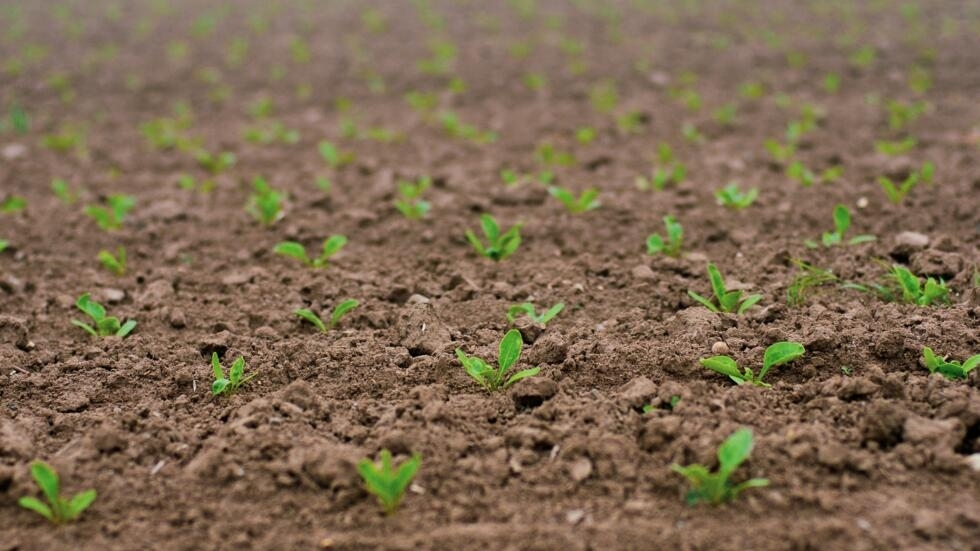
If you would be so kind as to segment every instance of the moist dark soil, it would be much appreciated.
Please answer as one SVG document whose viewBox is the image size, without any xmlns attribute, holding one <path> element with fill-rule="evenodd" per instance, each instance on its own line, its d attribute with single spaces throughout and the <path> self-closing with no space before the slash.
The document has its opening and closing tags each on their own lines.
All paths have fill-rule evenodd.
<svg viewBox="0 0 980 551">
<path fill-rule="evenodd" d="M 930 374 L 920 360 L 923 345 L 959 361 L 979 352 L 980 134 L 978 11 L 968 2 L 670 2 L 528 1 L 38 2 L 0 2 L 0 107 L 20 106 L 31 118 L 26 133 L 4 123 L 0 137 L 0 201 L 23 196 L 26 209 L 0 214 L 0 238 L 11 243 L 0 255 L 0 550 L 109 549 L 509 549 L 978 549 L 980 538 L 980 372 L 958 381 Z M 462 370 L 454 349 L 495 360 L 509 305 L 527 301 L 543 309 L 561 300 L 567 307 L 544 328 L 518 320 L 526 343 L 519 367 L 541 366 L 540 374 L 497 394 L 484 391 Z M 828 270 L 847 282 L 878 282 L 894 262 L 947 283 L 950 303 L 918 307 L 832 284 L 812 290 L 801 304 L 786 304 L 797 259 Z M 771 483 L 719 506 L 685 504 L 688 482 L 669 468 L 673 463 L 714 465 L 717 446 L 740 426 L 752 429 L 756 446 L 733 480 L 766 477 Z M 16 504 L 19 497 L 38 494 L 28 467 L 39 458 L 59 471 L 66 494 L 94 487 L 99 498 L 76 522 L 58 528 Z M 180 132 L 212 152 L 232 151 L 238 160 L 205 192 L 180 188 L 179 177 L 210 178 L 185 147 L 154 148 L 139 126 L 174 113 L 179 102 L 193 118 Z M 422 456 L 422 467 L 396 515 L 384 516 L 354 468 L 383 449 Z M 807 354 L 767 374 L 771 389 L 737 384 L 697 362 L 723 348 L 743 366 L 759 366 L 766 346 L 784 340 L 801 342 Z M 841 178 L 803 187 L 762 146 L 768 137 L 786 143 L 787 124 L 805 117 L 809 105 L 817 115 L 792 156 L 816 173 L 840 165 Z M 486 211 L 507 227 L 523 222 L 520 249 L 499 264 L 478 256 L 463 237 Z M 73 324 L 76 297 L 86 292 L 138 328 L 127 338 L 92 338 Z M 712 313 L 685 293 L 709 294 L 706 263 L 718 265 L 732 287 L 763 295 L 744 315 Z M 294 239 L 314 251 L 332 233 L 350 240 L 324 270 L 272 253 L 276 243 Z M 230 397 L 211 397 L 211 352 L 228 364 L 241 355 L 256 377 Z M 282 219 L 265 227 L 245 210 L 255 177 L 288 195 Z M 660 191 L 638 189 L 635 180 L 656 166 L 661 142 L 687 167 L 687 178 Z M 395 209 L 398 180 L 431 176 L 428 216 L 410 221 Z M 853 212 L 851 235 L 875 234 L 874 242 L 812 249 L 803 243 L 833 229 L 832 210 L 841 203 Z M 535 178 L 544 170 L 570 191 L 599 188 L 600 208 L 573 216 Z M 121 230 L 103 231 L 83 211 L 116 193 L 137 199 Z M 683 256 L 646 255 L 645 240 L 671 214 L 685 227 Z M 902 180 L 928 161 L 936 166 L 933 184 L 919 183 L 899 205 L 889 202 L 877 178 Z M 361 304 L 326 334 L 292 315 L 298 307 L 323 313 L 349 297 Z M 718 204 L 713 193 L 731 181 L 761 190 L 756 202 L 740 212 Z M 888 102 L 925 102 L 925 113 L 899 130 L 889 127 Z M 253 143 L 247 128 L 278 123 L 299 133 L 297 142 Z M 496 138 L 485 143 L 448 133 L 438 118 L 445 112 Z M 97 253 L 121 246 L 128 252 L 129 270 L 118 278 L 99 265 Z M 44 137 L 74 127 L 86 140 L 64 153 L 43 145 Z M 575 156 L 567 166 L 548 165 L 535 152 L 543 143 Z M 323 139 L 352 156 L 331 167 L 317 151 Z M 456 47 L 444 71 L 430 62 L 439 42 Z M 613 84 L 619 100 L 600 113 L 595 90 Z M 874 142 L 916 140 L 908 152 L 885 155 Z M 58 177 L 79 195 L 69 206 L 51 192 Z M 429 94 L 435 106 L 427 112 L 405 100 L 408 93 Z M 531 177 L 509 187 L 500 176 L 506 168 Z M 713 113 L 734 104 L 735 119 L 726 125 Z M 759 98 L 740 92 L 746 82 L 762 85 Z M 823 86 L 831 72 L 841 79 L 836 93 Z M 575 138 L 582 127 L 596 132 L 589 144 Z M 632 112 L 635 125 L 623 129 L 616 119 Z"/>
</svg>

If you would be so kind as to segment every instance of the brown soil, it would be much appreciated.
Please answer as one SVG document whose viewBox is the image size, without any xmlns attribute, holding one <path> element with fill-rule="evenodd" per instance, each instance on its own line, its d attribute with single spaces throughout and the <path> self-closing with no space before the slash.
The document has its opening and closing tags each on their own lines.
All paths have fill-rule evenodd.
<svg viewBox="0 0 980 551">
<path fill-rule="evenodd" d="M 706 2 L 698 9 L 671 2 L 541 1 L 526 19 L 517 8 L 534 2 L 372 2 L 388 28 L 373 34 L 363 23 L 364 2 L 176 2 L 59 2 L 5 1 L 0 59 L 25 59 L 21 72 L 0 75 L 3 112 L 15 99 L 33 118 L 29 134 L 0 133 L 0 197 L 26 197 L 26 211 L 0 215 L 0 237 L 13 245 L 0 256 L 0 550 L 102 549 L 977 549 L 980 541 L 980 372 L 961 382 L 930 375 L 918 361 L 922 345 L 960 360 L 979 352 L 980 294 L 973 283 L 980 239 L 978 12 L 965 2 L 929 2 L 903 14 L 898 3 Z M 795 270 L 789 259 L 798 257 L 863 283 L 882 276 L 881 260 L 945 279 L 952 289 L 950 306 L 926 307 L 888 303 L 853 290 L 825 287 L 796 308 L 784 300 Z M 531 298 L 541 308 L 562 300 L 569 306 L 541 332 L 529 327 L 522 367 L 541 365 L 542 375 L 490 396 L 468 378 L 453 354 L 454 347 L 494 359 L 509 305 Z M 772 484 L 719 507 L 685 505 L 686 483 L 669 465 L 712 462 L 718 443 L 742 425 L 754 429 L 756 449 L 735 478 L 768 477 Z M 186 101 L 196 117 L 187 133 L 239 158 L 208 195 L 178 188 L 178 175 L 206 176 L 187 152 L 154 150 L 139 133 L 139 123 L 171 115 L 176 101 Z M 67 492 L 94 487 L 100 496 L 76 523 L 56 529 L 15 502 L 36 492 L 27 468 L 32 459 L 48 460 L 62 474 Z M 352 466 L 383 448 L 424 458 L 415 486 L 396 515 L 385 518 Z M 555 169 L 556 182 L 577 191 L 598 185 L 602 208 L 572 216 L 537 183 L 506 187 L 500 170 L 538 171 L 533 149 L 544 141 L 576 154 L 577 165 Z M 780 138 L 805 102 L 819 105 L 826 115 L 801 141 L 796 158 L 815 170 L 843 165 L 841 180 L 805 188 L 788 178 L 761 146 L 766 138 Z M 771 390 L 737 385 L 697 365 L 722 340 L 743 365 L 758 365 L 766 345 L 792 339 L 807 346 L 805 358 L 770 373 Z M 765 296 L 746 316 L 712 314 L 688 298 L 685 291 L 709 292 L 703 267 L 709 258 L 734 282 Z M 509 225 L 524 220 L 523 245 L 498 265 L 476 256 L 462 235 L 485 211 Z M 139 326 L 127 339 L 93 339 L 71 324 L 75 299 L 85 291 Z M 466 123 L 500 134 L 495 144 L 476 145 L 450 136 L 404 101 L 409 90 L 432 93 Z M 908 128 L 918 145 L 900 157 L 876 154 L 873 142 L 907 135 L 889 130 L 884 103 L 926 99 L 932 107 Z M 243 139 L 250 103 L 270 97 L 273 117 L 302 134 L 298 144 L 257 145 Z M 271 252 L 275 243 L 291 238 L 312 247 L 336 232 L 351 242 L 326 270 L 311 270 Z M 876 233 L 874 243 L 810 250 L 802 242 L 832 228 L 831 209 L 841 202 L 854 212 L 854 233 Z M 257 175 L 290 195 L 284 219 L 262 228 L 243 208 Z M 423 221 L 407 221 L 394 208 L 396 179 L 432 175 L 431 214 Z M 635 189 L 664 141 L 688 167 L 688 180 L 660 192 Z M 210 396 L 212 350 L 229 362 L 241 354 L 258 377 L 228 399 Z M 80 207 L 114 192 L 135 196 L 138 204 L 118 233 L 100 231 Z M 418 72 L 430 39 L 441 32 L 459 48 L 452 72 L 468 85 L 463 93 L 448 92 L 448 77 Z M 606 78 L 617 83 L 620 113 L 642 112 L 640 132 L 628 135 L 590 106 L 589 91 Z M 685 226 L 685 258 L 645 256 L 644 240 L 670 213 Z M 901 178 L 928 159 L 937 166 L 936 185 L 916 187 L 900 206 L 887 202 L 876 177 Z M 301 306 L 324 312 L 348 296 L 362 302 L 335 330 L 320 335 L 290 314 Z M 740 213 L 715 204 L 713 192 L 732 179 L 761 188 L 758 202 Z M 87 152 L 59 154 L 40 145 L 65 122 L 87 127 Z M 404 135 L 392 144 L 341 136 L 343 117 Z M 98 264 L 97 252 L 121 245 L 130 253 L 130 273 L 117 279 Z M 705 105 L 694 113 L 669 94 L 688 70 Z M 357 155 L 351 165 L 331 170 L 316 152 L 324 138 Z M 82 190 L 79 203 L 65 207 L 48 189 L 54 177 Z M 913 64 L 927 69 L 934 87 L 919 96 L 905 82 Z M 719 125 L 711 114 L 728 101 L 738 105 L 734 126 Z M 230 66 L 227 51 L 237 37 L 249 40 L 244 63 Z M 876 48 L 874 64 L 857 69 L 849 59 L 864 44 Z M 766 87 L 758 101 L 739 96 L 739 86 L 753 79 Z M 681 137 L 683 123 L 694 123 L 706 139 L 700 146 Z M 895 244 L 903 230 L 927 235 L 929 245 Z M 309 63 L 290 55 L 294 36 L 309 44 Z M 828 72 L 841 74 L 841 90 L 831 95 L 820 85 Z M 529 72 L 547 76 L 545 88 L 531 92 L 522 81 Z M 577 144 L 574 131 L 590 125 L 598 132 L 593 144 Z M 203 36 L 192 29 L 202 15 L 217 18 L 213 32 Z M 75 95 L 64 99 L 49 77 L 65 75 Z M 444 19 L 444 32 L 426 26 L 423 5 Z M 562 50 L 562 36 L 580 41 L 585 51 L 577 57 Z M 534 49 L 524 60 L 509 53 L 523 40 Z M 385 90 L 370 92 L 369 75 L 383 76 Z M 313 184 L 317 175 L 335 183 L 327 195 Z M 802 68 L 787 64 L 787 51 L 806 56 Z M 269 27 L 258 33 L 248 18 L 262 15 Z M 346 115 L 333 106 L 341 96 L 353 102 Z M 777 32 L 782 44 L 766 44 L 763 30 Z M 32 59 L 30 45 L 47 48 L 47 57 Z"/>
</svg>

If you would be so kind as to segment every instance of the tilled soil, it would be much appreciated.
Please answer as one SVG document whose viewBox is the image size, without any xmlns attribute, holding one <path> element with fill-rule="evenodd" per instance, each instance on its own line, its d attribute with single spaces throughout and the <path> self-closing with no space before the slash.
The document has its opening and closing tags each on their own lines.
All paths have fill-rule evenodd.
<svg viewBox="0 0 980 551">
<path fill-rule="evenodd" d="M 29 133 L 0 133 L 0 199 L 23 196 L 27 209 L 0 215 L 0 238 L 12 243 L 0 256 L 0 550 L 101 549 L 978 549 L 980 531 L 980 376 L 957 382 L 929 373 L 918 360 L 924 345 L 958 360 L 980 352 L 977 266 L 980 237 L 978 10 L 974 2 L 641 2 L 187 2 L 2 2 L 0 102 L 20 105 L 32 116 Z M 853 282 L 878 281 L 893 262 L 948 282 L 951 304 L 927 307 L 885 302 L 871 294 L 835 286 L 817 288 L 801 305 L 786 305 L 798 258 Z M 526 343 L 520 367 L 541 366 L 541 375 L 491 395 L 466 376 L 453 349 L 494 359 L 510 304 L 567 305 L 545 329 L 519 321 Z M 740 426 L 753 429 L 756 449 L 734 478 L 765 477 L 772 483 L 718 507 L 685 504 L 686 483 L 669 465 L 713 462 L 717 445 Z M 173 114 L 176 101 L 194 112 L 186 132 L 212 151 L 231 151 L 238 158 L 207 193 L 179 188 L 179 176 L 209 177 L 186 151 L 153 149 L 139 124 Z M 57 529 L 15 503 L 36 491 L 27 469 L 33 459 L 47 460 L 61 473 L 67 493 L 95 487 L 99 499 L 77 522 Z M 424 458 L 416 481 L 396 515 L 385 517 L 353 467 L 383 449 Z M 720 341 L 742 365 L 758 366 L 766 346 L 785 339 L 805 344 L 806 356 L 767 375 L 772 388 L 739 386 L 697 364 Z M 762 147 L 767 138 L 780 139 L 807 103 L 823 112 L 815 129 L 801 137 L 795 158 L 816 171 L 842 166 L 840 180 L 802 187 Z M 478 257 L 463 238 L 484 211 L 522 228 L 523 243 L 513 256 L 498 263 Z M 731 286 L 764 295 L 745 315 L 714 314 L 687 297 L 687 289 L 708 295 L 706 262 L 716 262 Z M 94 339 L 72 324 L 75 298 L 86 292 L 138 327 L 129 337 Z M 504 168 L 528 175 L 551 169 L 555 182 L 576 192 L 598 186 L 601 208 L 573 216 L 534 179 L 512 187 L 500 181 Z M 313 251 L 331 233 L 350 240 L 326 269 L 315 270 L 271 252 L 277 241 L 297 240 Z M 670 143 L 688 178 L 659 192 L 637 190 L 635 177 L 648 174 L 660 143 Z M 257 175 L 289 195 L 283 219 L 262 227 L 244 208 Z M 212 351 L 229 363 L 241 354 L 256 377 L 230 398 L 210 396 Z M 242 135 L 256 120 L 247 107 L 270 98 L 271 118 L 300 133 L 298 143 L 254 144 Z M 875 234 L 872 243 L 811 249 L 802 243 L 834 228 L 830 213 L 839 202 L 853 212 L 852 234 Z M 409 221 L 394 208 L 397 180 L 432 176 L 428 217 Z M 82 210 L 116 192 L 138 201 L 120 231 L 102 232 Z M 877 177 L 904 178 L 928 160 L 936 165 L 935 184 L 917 186 L 899 206 L 887 201 Z M 647 256 L 644 241 L 674 214 L 685 229 L 683 257 Z M 325 335 L 291 315 L 299 307 L 325 313 L 346 297 L 361 305 Z M 757 202 L 741 212 L 717 205 L 713 192 L 732 180 L 761 189 Z M 888 127 L 887 101 L 928 101 L 928 110 L 901 132 Z M 444 109 L 497 139 L 484 145 L 448 135 L 437 120 Z M 40 142 L 67 124 L 85 129 L 85 147 L 59 154 Z M 437 37 L 458 49 L 446 75 L 419 70 Z M 127 250 L 128 274 L 115 278 L 95 260 L 99 250 Z M 611 116 L 594 110 L 589 91 L 613 81 L 619 98 Z M 544 167 L 534 153 L 543 142 L 575 155 L 571 166 Z M 355 155 L 351 163 L 332 169 L 317 152 L 321 139 Z M 912 151 L 891 156 L 876 152 L 874 141 L 916 138 Z M 408 92 L 433 93 L 435 113 L 423 115 L 404 100 Z M 60 203 L 48 186 L 60 177 L 80 194 L 74 205 Z M 676 93 L 684 81 L 704 102 L 700 110 L 686 109 Z M 931 89 L 916 93 L 906 81 L 918 69 L 931 76 Z M 727 102 L 737 106 L 733 124 L 721 124 L 712 113 Z M 613 117 L 638 112 L 636 132 L 620 129 Z M 874 61 L 863 68 L 851 57 L 864 46 L 874 47 Z M 759 99 L 738 93 L 746 81 L 763 84 Z M 821 84 L 828 73 L 841 75 L 836 94 Z M 685 123 L 703 134 L 700 145 L 682 136 Z M 539 91 L 524 84 L 529 73 L 547 79 Z M 382 142 L 367 129 L 388 129 L 397 139 Z M 583 127 L 596 129 L 591 144 L 575 140 Z M 334 183 L 328 193 L 313 184 L 318 176 Z"/>
</svg>

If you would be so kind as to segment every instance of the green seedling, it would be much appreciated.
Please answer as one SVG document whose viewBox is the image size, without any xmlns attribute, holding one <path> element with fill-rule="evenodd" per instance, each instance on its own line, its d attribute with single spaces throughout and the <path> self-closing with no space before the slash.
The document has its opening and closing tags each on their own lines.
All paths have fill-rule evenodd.
<svg viewBox="0 0 980 551">
<path fill-rule="evenodd" d="M 27 207 L 27 201 L 23 197 L 17 196 L 11 196 L 1 202 L 0 203 L 0 213 L 7 214 L 11 214 L 21 212 Z"/>
<path fill-rule="evenodd" d="M 897 184 L 889 178 L 885 176 L 879 177 L 879 183 L 891 203 L 900 204 L 911 190 L 919 183 L 920 177 L 920 173 L 917 171 L 911 173 L 901 184 Z"/>
<path fill-rule="evenodd" d="M 909 152 L 918 142 L 913 138 L 909 137 L 902 140 L 896 141 L 891 141 L 883 140 L 874 142 L 876 151 L 884 155 L 890 156 L 901 155 Z"/>
<path fill-rule="evenodd" d="M 823 182 L 827 183 L 835 181 L 843 175 L 843 168 L 839 166 L 830 167 L 826 169 L 819 175 L 809 169 L 799 161 L 795 161 L 787 167 L 786 172 L 789 177 L 798 182 L 804 187 L 810 187 L 815 184 Z"/>
<path fill-rule="evenodd" d="M 663 221 L 666 229 L 666 239 L 658 234 L 653 234 L 649 236 L 646 243 L 648 255 L 662 254 L 672 257 L 680 257 L 683 238 L 683 229 L 673 216 L 668 216 L 663 217 Z"/>
<path fill-rule="evenodd" d="M 739 88 L 739 95 L 747 100 L 757 100 L 762 98 L 765 94 L 765 89 L 764 85 L 758 82 L 751 81 L 742 84 Z"/>
<path fill-rule="evenodd" d="M 533 322 L 540 325 L 545 325 L 559 313 L 564 309 L 564 303 L 559 302 L 546 311 L 538 315 L 532 303 L 524 303 L 513 305 L 507 309 L 507 318 L 509 322 L 513 324 L 518 315 L 524 314 Z"/>
<path fill-rule="evenodd" d="M 797 259 L 791 261 L 797 266 L 798 271 L 787 290 L 787 302 L 789 306 L 799 306 L 805 303 L 806 298 L 812 290 L 822 286 L 839 283 L 839 278 L 829 270 L 823 269 L 812 265 Z"/>
<path fill-rule="evenodd" d="M 839 91 L 841 79 L 839 75 L 835 73 L 830 73 L 825 76 L 822 85 L 825 91 L 830 94 L 835 94 Z"/>
<path fill-rule="evenodd" d="M 935 172 L 935 165 L 930 161 L 926 161 L 918 172 L 920 176 L 920 181 L 930 186 L 934 184 Z"/>
<path fill-rule="evenodd" d="M 725 206 L 737 210 L 741 210 L 748 207 L 755 201 L 759 194 L 758 188 L 752 188 L 744 192 L 738 188 L 738 182 L 732 182 L 723 188 L 715 192 L 715 196 L 719 205 Z"/>
<path fill-rule="evenodd" d="M 611 81 L 603 81 L 594 84 L 590 90 L 589 95 L 589 99 L 592 106 L 595 111 L 601 114 L 611 114 L 617 107 L 619 100 L 617 88 L 615 83 Z"/>
<path fill-rule="evenodd" d="M 223 394 L 232 394 L 237 391 L 240 387 L 257 375 L 256 372 L 244 378 L 245 360 L 241 355 L 234 361 L 229 370 L 227 379 L 225 376 L 224 370 L 218 357 L 217 352 L 213 352 L 211 359 L 212 368 L 215 380 L 212 385 L 212 396 L 217 396 Z"/>
<path fill-rule="evenodd" d="M 121 276 L 125 275 L 127 264 L 125 247 L 119 246 L 115 255 L 106 250 L 101 250 L 98 254 L 98 259 L 106 269 L 116 276 Z"/>
<path fill-rule="evenodd" d="M 1 239 L 0 240 L 0 253 L 1 253 L 7 249 L 10 245 L 9 241 Z"/>
<path fill-rule="evenodd" d="M 219 154 L 214 154 L 203 149 L 196 147 L 192 154 L 200 166 L 211 174 L 216 176 L 221 174 L 235 164 L 237 160 L 236 156 L 230 152 L 223 152 Z"/>
<path fill-rule="evenodd" d="M 743 490 L 769 486 L 769 479 L 754 478 L 738 484 L 733 484 L 729 479 L 732 474 L 749 456 L 753 447 L 753 435 L 750 429 L 743 428 L 737 430 L 722 443 L 717 452 L 719 467 L 715 473 L 710 473 L 707 467 L 697 464 L 682 466 L 674 463 L 670 468 L 688 479 L 692 487 L 685 497 L 689 505 L 705 502 L 715 505 L 735 499 Z"/>
<path fill-rule="evenodd" d="M 470 141 L 480 145 L 496 142 L 497 134 L 492 131 L 482 131 L 470 124 L 463 123 L 455 113 L 451 111 L 442 111 L 439 116 L 439 122 L 443 128 L 450 136 Z"/>
<path fill-rule="evenodd" d="M 682 136 L 689 142 L 696 145 L 700 145 L 706 142 L 706 138 L 693 123 L 685 123 L 682 125 L 681 132 Z"/>
<path fill-rule="evenodd" d="M 106 206 L 94 205 L 88 205 L 85 209 L 85 214 L 94 220 L 99 227 L 106 231 L 113 231 L 121 228 L 129 211 L 134 207 L 136 201 L 134 197 L 123 195 L 111 195 L 106 200 Z"/>
<path fill-rule="evenodd" d="M 732 126 L 735 122 L 737 111 L 737 106 L 733 103 L 729 103 L 715 110 L 714 115 L 715 120 L 720 124 L 726 126 Z"/>
<path fill-rule="evenodd" d="M 393 464 L 392 455 L 389 450 L 383 449 L 380 454 L 380 464 L 377 465 L 369 459 L 360 460 L 357 465 L 357 470 L 364 481 L 369 493 L 377 497 L 386 515 L 390 515 L 397 511 L 406 491 L 421 465 L 421 457 L 417 453 L 405 461 L 396 469 Z"/>
<path fill-rule="evenodd" d="M 332 181 L 328 178 L 321 176 L 315 177 L 314 183 L 319 190 L 326 194 L 330 192 L 333 186 Z"/>
<path fill-rule="evenodd" d="M 421 177 L 417 182 L 403 181 L 399 181 L 397 185 L 400 197 L 395 203 L 396 208 L 408 219 L 419 219 L 424 217 L 428 213 L 431 208 L 431 204 L 427 201 L 421 199 L 421 195 L 431 186 L 431 179 L 428 177 Z"/>
<path fill-rule="evenodd" d="M 73 205 L 78 200 L 77 193 L 73 191 L 65 181 L 61 179 L 54 179 L 51 184 L 51 189 L 61 203 L 67 206 Z"/>
<path fill-rule="evenodd" d="M 873 284 L 869 287 L 876 292 L 885 300 L 890 302 L 897 301 L 920 306 L 927 306 L 939 303 L 949 303 L 949 290 L 942 279 L 937 280 L 931 277 L 926 278 L 925 282 L 906 268 L 894 264 L 888 276 L 892 283 L 884 285 Z"/>
<path fill-rule="evenodd" d="M 653 169 L 649 177 L 643 176 L 636 177 L 636 187 L 641 190 L 645 190 L 654 189 L 658 191 L 662 190 L 669 184 L 679 184 L 686 178 L 686 166 L 680 163 L 677 163 L 670 167 Z"/>
<path fill-rule="evenodd" d="M 714 264 L 709 263 L 707 269 L 713 292 L 718 303 L 717 306 L 710 300 L 692 291 L 687 292 L 690 297 L 713 312 L 720 313 L 733 313 L 742 314 L 761 300 L 762 294 L 743 296 L 743 291 L 728 291 L 721 273 Z"/>
<path fill-rule="evenodd" d="M 851 216 L 850 212 L 845 205 L 839 204 L 834 207 L 833 215 L 835 230 L 832 232 L 824 232 L 821 238 L 821 242 L 824 247 L 828 247 L 843 244 L 853 245 L 875 241 L 876 237 L 874 235 L 864 234 L 853 237 L 845 241 L 844 235 L 851 225 Z M 813 240 L 808 240 L 804 242 L 808 248 L 818 248 L 819 244 Z"/>
<path fill-rule="evenodd" d="M 767 139 L 764 144 L 766 150 L 776 163 L 782 164 L 790 160 L 796 151 L 796 147 L 794 143 L 789 143 L 783 144 L 774 139 Z"/>
<path fill-rule="evenodd" d="M 930 347 L 924 347 L 922 351 L 922 359 L 927 369 L 932 373 L 940 373 L 944 376 L 950 379 L 957 379 L 961 380 L 966 379 L 971 371 L 980 365 L 980 354 L 973 356 L 962 362 L 948 360 L 944 357 L 937 357 Z"/>
<path fill-rule="evenodd" d="M 597 133 L 595 129 L 590 127 L 583 127 L 576 130 L 575 137 L 578 142 L 583 145 L 589 145 L 596 139 Z"/>
<path fill-rule="evenodd" d="M 320 153 L 320 155 L 330 168 L 340 168 L 354 162 L 354 154 L 348 151 L 342 151 L 333 144 L 327 141 L 322 141 L 317 145 L 317 149 Z"/>
<path fill-rule="evenodd" d="M 272 189 L 262 177 L 256 177 L 253 181 L 253 191 L 249 198 L 250 199 L 245 209 L 264 225 L 269 226 L 273 224 L 284 216 L 282 206 L 287 194 Z"/>
<path fill-rule="evenodd" d="M 353 299 L 348 299 L 338 304 L 333 310 L 328 323 L 326 323 L 318 316 L 309 309 L 298 309 L 294 311 L 295 315 L 307 321 L 312 324 L 324 333 L 333 328 L 338 324 L 343 316 L 358 306 L 359 302 Z"/>
<path fill-rule="evenodd" d="M 550 143 L 541 143 L 535 149 L 535 160 L 540 164 L 546 167 L 567 167 L 572 166 L 577 162 L 575 156 L 570 152 L 560 150 Z"/>
<path fill-rule="evenodd" d="M 513 225 L 507 232 L 501 234 L 499 226 L 495 219 L 487 214 L 482 214 L 480 218 L 481 227 L 487 242 L 486 246 L 472 230 L 467 229 L 465 234 L 468 241 L 480 255 L 495 261 L 504 260 L 515 252 L 521 243 L 520 229 L 522 224 Z"/>
<path fill-rule="evenodd" d="M 741 372 L 735 360 L 728 356 L 715 356 L 699 360 L 701 365 L 729 377 L 733 381 L 739 385 L 750 383 L 756 386 L 770 388 L 770 384 L 764 382 L 764 378 L 770 369 L 790 362 L 802 356 L 805 352 L 803 345 L 793 342 L 776 342 L 767 348 L 764 354 L 763 365 L 757 377 L 751 368 L 746 367 Z"/>
<path fill-rule="evenodd" d="M 321 256 L 314 258 L 310 258 L 302 244 L 290 241 L 278 243 L 274 248 L 274 253 L 297 259 L 301 261 L 310 268 L 322 268 L 327 266 L 329 259 L 338 253 L 346 244 L 347 240 L 346 236 L 334 234 L 327 238 L 323 243 Z"/>
<path fill-rule="evenodd" d="M 251 143 L 266 145 L 278 142 L 288 144 L 295 144 L 299 142 L 301 137 L 298 130 L 287 128 L 282 122 L 269 120 L 262 120 L 246 128 L 243 133 L 244 139 Z"/>
<path fill-rule="evenodd" d="M 891 100 L 886 105 L 888 116 L 889 126 L 891 130 L 898 131 L 902 130 L 921 116 L 927 110 L 927 105 L 925 101 L 921 100 L 910 103 L 906 103 L 898 100 Z"/>
<path fill-rule="evenodd" d="M 60 478 L 54 469 L 43 461 L 36 460 L 31 462 L 30 469 L 31 475 L 37 485 L 41 490 L 46 500 L 47 504 L 36 498 L 28 496 L 22 497 L 18 500 L 18 506 L 36 512 L 53 523 L 59 525 L 76 520 L 94 501 L 98 493 L 93 489 L 86 490 L 76 494 L 69 499 L 61 496 Z"/>
<path fill-rule="evenodd" d="M 5 126 L 11 129 L 18 134 L 25 134 L 29 132 L 30 128 L 30 116 L 19 105 L 14 104 L 9 107 L 8 121 L 5 125 L 0 123 L 0 132 L 4 129 Z"/>
<path fill-rule="evenodd" d="M 76 303 L 76 307 L 91 318 L 94 323 L 94 327 L 78 320 L 72 319 L 72 324 L 81 328 L 93 336 L 100 337 L 115 336 L 123 339 L 132 332 L 138 324 L 135 320 L 129 320 L 122 324 L 117 317 L 108 317 L 104 307 L 91 299 L 88 292 L 79 297 Z"/>
<path fill-rule="evenodd" d="M 550 194 L 561 202 L 570 213 L 575 214 L 579 214 L 596 209 L 601 206 L 601 202 L 597 198 L 600 190 L 594 188 L 590 188 L 582 192 L 580 196 L 576 197 L 568 190 L 564 188 L 555 186 L 550 186 L 548 190 Z"/>
<path fill-rule="evenodd" d="M 523 346 L 522 336 L 517 329 L 510 329 L 499 343 L 498 368 L 493 368 L 485 361 L 479 358 L 466 355 L 460 347 L 455 350 L 456 355 L 462 364 L 467 374 L 482 386 L 486 390 L 491 392 L 507 388 L 517 382 L 536 375 L 540 372 L 540 368 L 536 367 L 519 371 L 506 378 L 507 371 L 515 365 L 520 356 Z"/>
<path fill-rule="evenodd" d="M 677 395 L 672 395 L 665 406 L 667 410 L 674 410 L 681 400 L 681 396 Z M 647 414 L 658 409 L 657 405 L 651 404 L 646 404 L 641 407 L 642 413 Z"/>
<path fill-rule="evenodd" d="M 876 51 L 874 47 L 870 46 L 863 46 L 851 55 L 850 62 L 856 67 L 862 69 L 867 69 L 876 61 Z"/>
</svg>

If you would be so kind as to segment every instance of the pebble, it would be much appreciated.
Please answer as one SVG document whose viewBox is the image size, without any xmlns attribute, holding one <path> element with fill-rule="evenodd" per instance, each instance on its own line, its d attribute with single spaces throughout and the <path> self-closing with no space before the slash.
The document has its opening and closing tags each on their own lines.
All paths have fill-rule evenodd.
<svg viewBox="0 0 980 551">
<path fill-rule="evenodd" d="M 13 160 L 18 158 L 22 156 L 26 153 L 27 149 L 24 145 L 18 143 L 14 143 L 6 146 L 2 149 L 2 154 L 5 159 L 9 160 Z"/>
<path fill-rule="evenodd" d="M 186 318 L 185 314 L 183 310 L 178 308 L 171 309 L 168 319 L 168 321 L 171 327 L 175 329 L 182 329 L 186 327 Z"/>
<path fill-rule="evenodd" d="M 641 280 L 650 280 L 655 279 L 656 275 L 652 269 L 648 266 L 644 265 L 639 265 L 635 267 L 631 271 L 633 278 Z"/>
<path fill-rule="evenodd" d="M 730 353 L 730 349 L 726 342 L 722 341 L 718 341 L 711 345 L 711 353 L 718 355 L 726 355 Z"/>
<path fill-rule="evenodd" d="M 115 303 L 120 302 L 124 299 L 126 295 L 124 291 L 118 289 L 110 288 L 104 288 L 101 293 L 104 300 L 109 303 Z"/>
</svg>

